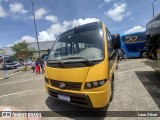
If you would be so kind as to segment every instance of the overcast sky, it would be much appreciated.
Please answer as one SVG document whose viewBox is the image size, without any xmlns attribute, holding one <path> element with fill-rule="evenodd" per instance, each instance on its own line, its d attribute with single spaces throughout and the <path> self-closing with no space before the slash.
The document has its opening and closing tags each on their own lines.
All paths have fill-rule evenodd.
<svg viewBox="0 0 160 120">
<path fill-rule="evenodd" d="M 122 34 L 132 32 L 141 31 L 145 30 L 146 23 L 152 18 L 152 9 L 151 2 L 155 0 L 33 0 L 34 4 L 35 13 L 38 33 L 39 40 L 42 41 L 55 40 L 57 36 L 66 30 L 79 25 L 95 21 L 101 21 L 105 23 L 111 33 L 118 33 Z M 9 46 L 19 41 L 26 40 L 29 42 L 35 41 L 35 31 L 34 27 L 30 0 L 0 0 L 0 47 Z M 155 15 L 160 13 L 160 0 L 155 1 Z"/>
</svg>

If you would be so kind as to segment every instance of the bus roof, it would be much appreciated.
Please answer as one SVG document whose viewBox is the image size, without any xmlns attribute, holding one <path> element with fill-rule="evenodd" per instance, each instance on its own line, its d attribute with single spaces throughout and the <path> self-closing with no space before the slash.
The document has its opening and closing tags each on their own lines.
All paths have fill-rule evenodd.
<svg viewBox="0 0 160 120">
<path fill-rule="evenodd" d="M 147 23 L 147 26 L 151 23 L 157 20 L 160 20 L 160 13 L 152 19 Z"/>
<path fill-rule="evenodd" d="M 82 25 L 78 26 L 77 26 L 66 31 L 61 34 L 60 35 L 60 36 L 66 33 L 73 31 L 75 29 L 77 29 L 89 26 L 102 24 L 102 22 L 100 21 L 96 21 L 98 22 L 94 22 Z"/>
<path fill-rule="evenodd" d="M 151 20 L 147 25 L 146 28 L 147 33 L 151 35 L 149 36 L 153 36 L 157 34 L 160 34 L 160 13 L 152 19 Z"/>
</svg>

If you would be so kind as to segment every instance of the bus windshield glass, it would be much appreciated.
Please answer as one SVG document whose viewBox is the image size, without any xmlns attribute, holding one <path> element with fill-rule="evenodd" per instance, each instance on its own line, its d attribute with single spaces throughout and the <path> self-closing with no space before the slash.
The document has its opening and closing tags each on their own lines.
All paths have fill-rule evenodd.
<svg viewBox="0 0 160 120">
<path fill-rule="evenodd" d="M 63 60 L 63 62 L 68 61 L 66 62 L 77 61 L 82 61 L 87 60 L 91 61 L 98 60 L 102 60 L 104 57 L 104 45 L 103 36 L 102 27 L 97 25 L 93 25 L 91 26 L 84 27 L 78 28 L 76 30 L 76 28 L 63 34 L 58 37 L 51 50 L 49 57 L 49 61 Z"/>
</svg>

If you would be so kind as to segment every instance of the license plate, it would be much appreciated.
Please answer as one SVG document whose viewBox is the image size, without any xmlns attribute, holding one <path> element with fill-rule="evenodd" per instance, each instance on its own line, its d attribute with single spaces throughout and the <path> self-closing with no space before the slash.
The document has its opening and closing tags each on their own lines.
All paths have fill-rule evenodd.
<svg viewBox="0 0 160 120">
<path fill-rule="evenodd" d="M 68 96 L 63 95 L 59 94 L 58 93 L 58 98 L 62 100 L 69 101 L 70 101 L 70 97 Z"/>
</svg>

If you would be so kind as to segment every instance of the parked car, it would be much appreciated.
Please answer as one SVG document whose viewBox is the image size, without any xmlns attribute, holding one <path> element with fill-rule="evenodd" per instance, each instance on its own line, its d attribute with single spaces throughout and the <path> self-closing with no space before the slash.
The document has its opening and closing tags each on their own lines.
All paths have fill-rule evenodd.
<svg viewBox="0 0 160 120">
<path fill-rule="evenodd" d="M 15 61 L 16 63 L 17 68 L 18 67 L 22 65 L 19 61 Z"/>
<path fill-rule="evenodd" d="M 6 55 L 4 55 L 0 57 L 0 69 L 4 69 L 6 66 L 6 69 L 10 69 L 15 68 L 15 70 L 18 66 L 17 61 L 16 63 L 12 56 Z"/>
</svg>

